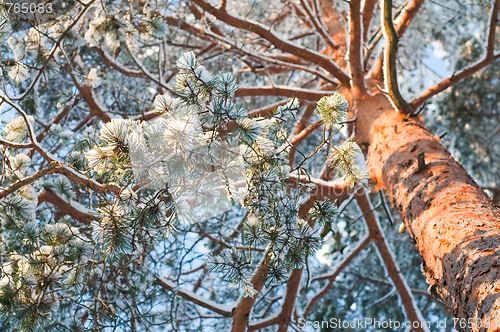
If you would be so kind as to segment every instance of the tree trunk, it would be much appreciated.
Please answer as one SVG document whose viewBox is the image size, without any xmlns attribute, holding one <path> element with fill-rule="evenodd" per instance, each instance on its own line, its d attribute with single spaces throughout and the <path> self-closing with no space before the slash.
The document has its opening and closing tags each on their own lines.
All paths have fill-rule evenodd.
<svg viewBox="0 0 500 332">
<path fill-rule="evenodd" d="M 406 119 L 403 115 L 396 112 L 384 94 L 379 92 L 357 101 L 358 116 L 356 132 L 360 143 L 369 145 L 367 162 L 370 170 L 370 176 L 380 188 L 385 188 L 394 206 L 401 215 L 412 238 L 424 260 L 423 269 L 432 292 L 442 298 L 461 320 L 457 321 L 457 328 L 469 331 L 500 331 L 500 307 L 500 214 L 480 188 L 461 166 L 452 158 L 450 154 L 428 130 L 420 117 Z M 489 323 L 491 328 L 481 328 Z"/>
</svg>

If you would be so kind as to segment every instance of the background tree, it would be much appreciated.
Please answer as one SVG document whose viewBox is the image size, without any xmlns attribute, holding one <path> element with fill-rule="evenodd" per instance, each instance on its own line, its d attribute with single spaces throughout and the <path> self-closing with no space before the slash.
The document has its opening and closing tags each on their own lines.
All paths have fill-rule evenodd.
<svg viewBox="0 0 500 332">
<path fill-rule="evenodd" d="M 2 228 L 0 310 L 3 330 L 193 330 L 272 331 L 300 330 L 303 320 L 374 318 L 415 322 L 414 330 L 429 330 L 416 322 L 440 320 L 453 312 L 458 318 L 490 321 L 499 316 L 497 291 L 498 213 L 482 190 L 456 161 L 460 161 L 491 195 L 498 194 L 496 173 L 498 124 L 497 52 L 499 0 L 464 4 L 458 1 L 351 2 L 309 1 L 130 1 L 90 1 L 78 5 L 54 20 L 24 32 L 2 25 L 2 171 L 0 196 Z M 366 155 L 371 180 L 369 193 L 362 188 L 366 181 L 361 153 Z M 448 66 L 437 72 L 439 61 L 429 65 L 429 54 L 440 54 Z M 217 197 L 210 175 L 216 173 L 225 190 Z M 476 331 L 481 327 L 467 324 L 456 328 Z M 397 231 L 403 221 L 410 236 Z M 229 206 L 220 205 L 229 192 Z M 204 206 L 191 209 L 196 200 Z"/>
</svg>

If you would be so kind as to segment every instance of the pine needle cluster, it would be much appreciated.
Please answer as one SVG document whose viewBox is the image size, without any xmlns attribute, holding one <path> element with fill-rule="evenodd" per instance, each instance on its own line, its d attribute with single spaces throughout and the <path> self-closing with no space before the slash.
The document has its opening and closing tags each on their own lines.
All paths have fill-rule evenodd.
<svg viewBox="0 0 500 332">
<path fill-rule="evenodd" d="M 87 227 L 80 229 L 73 227 L 72 220 L 54 223 L 44 222 L 44 216 L 35 216 L 38 199 L 33 187 L 27 186 L 0 200 L 0 218 L 2 222 L 2 254 L 6 253 L 0 276 L 0 314 L 10 317 L 8 321 L 20 330 L 41 329 L 53 322 L 56 311 L 71 307 L 55 298 L 70 290 L 74 301 L 83 301 L 83 294 L 91 288 L 96 299 L 95 308 L 113 317 L 101 297 L 112 298 L 117 301 L 125 290 L 103 288 L 94 281 L 113 270 L 113 266 L 127 266 L 127 258 L 153 247 L 181 228 L 189 229 L 234 208 L 246 210 L 246 216 L 241 228 L 241 236 L 216 255 L 210 257 L 208 266 L 221 280 L 241 289 L 243 297 L 256 295 L 249 278 L 259 262 L 266 262 L 265 280 L 268 285 L 281 284 L 293 269 L 305 266 L 321 245 L 320 229 L 335 222 L 337 210 L 332 201 L 317 202 L 307 214 L 310 224 L 299 216 L 299 209 L 311 184 L 299 183 L 294 189 L 289 186 L 291 170 L 288 157 L 293 146 L 289 140 L 288 123 L 295 120 L 300 106 L 296 97 L 266 117 L 250 117 L 246 108 L 234 100 L 238 86 L 234 77 L 228 73 L 211 74 L 192 53 L 188 52 L 178 60 L 175 90 L 157 95 L 154 101 L 155 109 L 163 114 L 153 121 L 118 119 L 85 131 L 80 146 L 69 152 L 68 160 L 74 168 L 86 173 L 88 180 L 119 187 L 118 192 L 100 194 L 84 199 L 88 207 L 76 202 L 84 194 L 63 175 L 51 175 L 50 179 L 40 182 L 39 189 L 62 198 L 75 209 L 95 220 Z M 345 178 L 350 185 L 365 183 L 366 173 L 363 168 L 361 152 L 352 140 L 333 148 L 331 158 L 339 177 Z M 342 95 L 337 93 L 319 100 L 316 111 L 327 127 L 340 126 L 347 116 L 347 103 Z M 30 173 L 32 159 L 25 153 L 14 153 L 6 148 L 7 170 L 3 176 L 11 182 L 21 179 Z M 3 130 L 3 139 L 16 143 L 27 142 L 28 126 L 23 117 L 12 119 Z M 56 126 L 49 129 L 48 134 L 58 141 L 69 135 Z M 97 33 L 109 34 L 108 28 L 92 21 L 91 27 Z M 160 23 L 151 21 L 148 29 L 161 33 Z M 142 280 L 127 280 L 124 284 L 144 284 L 150 276 Z M 28 117 L 29 124 L 33 126 L 33 119 Z M 139 264 L 146 264 L 142 257 Z"/>
</svg>

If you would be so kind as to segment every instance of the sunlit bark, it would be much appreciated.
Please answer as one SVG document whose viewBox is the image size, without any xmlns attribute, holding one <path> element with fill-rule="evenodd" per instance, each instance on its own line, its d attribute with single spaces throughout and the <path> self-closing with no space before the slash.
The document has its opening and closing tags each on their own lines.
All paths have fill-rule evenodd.
<svg viewBox="0 0 500 332">
<path fill-rule="evenodd" d="M 357 132 L 360 141 L 369 145 L 368 154 L 368 162 L 371 178 L 376 181 L 378 188 L 384 187 L 389 195 L 393 205 L 401 215 L 411 236 L 424 260 L 424 272 L 434 294 L 440 296 L 449 307 L 453 308 L 457 317 L 467 319 L 482 319 L 486 322 L 500 318 L 500 267 L 497 260 L 500 255 L 500 215 L 498 209 L 493 206 L 481 189 L 432 134 L 426 128 L 421 118 L 407 118 L 403 115 L 396 113 L 384 94 L 378 93 L 373 96 L 358 102 L 359 119 Z M 471 331 L 480 331 L 472 325 Z M 488 331 L 498 331 L 491 327 Z"/>
</svg>

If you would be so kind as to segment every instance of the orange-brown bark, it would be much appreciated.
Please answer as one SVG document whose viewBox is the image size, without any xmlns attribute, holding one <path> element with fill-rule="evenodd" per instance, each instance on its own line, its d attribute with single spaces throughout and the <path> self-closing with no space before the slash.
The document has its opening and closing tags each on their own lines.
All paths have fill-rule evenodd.
<svg viewBox="0 0 500 332">
<path fill-rule="evenodd" d="M 234 310 L 232 326 L 231 332 L 243 332 L 247 331 L 249 316 L 255 302 L 257 298 L 257 294 L 252 297 L 246 297 L 240 301 Z M 263 289 L 265 281 L 265 276 L 268 270 L 266 262 L 268 258 L 267 255 L 265 259 L 259 266 L 256 272 L 251 279 L 251 283 L 256 291 L 259 292 Z"/>
<path fill-rule="evenodd" d="M 454 160 L 450 154 L 428 130 L 420 118 L 407 118 L 395 112 L 384 94 L 379 93 L 358 102 L 358 114 L 357 131 L 360 141 L 369 144 L 368 163 L 371 178 L 375 180 L 378 186 L 386 188 L 393 204 L 401 215 L 411 236 L 424 260 L 424 270 L 433 293 L 439 295 L 448 306 L 454 309 L 456 316 L 463 319 L 481 319 L 486 322 L 500 318 L 500 217 L 498 209 L 491 205 L 488 199 L 481 189 L 460 165 Z M 472 324 L 467 331 L 479 331 L 479 327 Z M 492 327 L 481 331 L 496 331 L 500 330 Z"/>
<path fill-rule="evenodd" d="M 301 278 L 303 270 L 302 268 L 298 268 L 293 270 L 287 284 L 287 289 L 284 301 L 281 312 L 279 316 L 279 323 L 278 332 L 284 332 L 288 331 L 288 326 L 289 326 L 294 309 Z"/>
<path fill-rule="evenodd" d="M 362 38 L 363 28 L 361 20 L 361 0 L 352 0 L 349 2 L 350 10 L 350 21 L 349 19 L 350 30 L 349 61 L 352 83 L 352 92 L 355 97 L 358 98 L 362 97 L 366 92 L 365 88 L 364 75 L 362 48 L 363 43 Z"/>
</svg>

